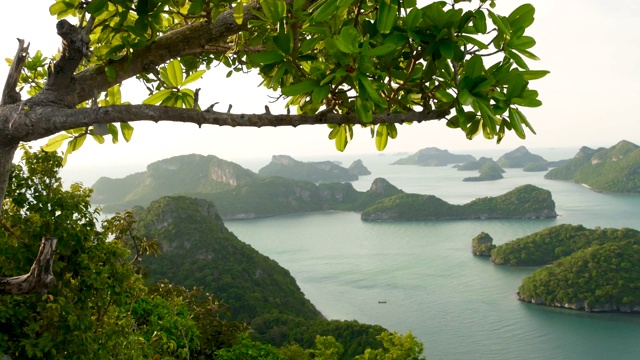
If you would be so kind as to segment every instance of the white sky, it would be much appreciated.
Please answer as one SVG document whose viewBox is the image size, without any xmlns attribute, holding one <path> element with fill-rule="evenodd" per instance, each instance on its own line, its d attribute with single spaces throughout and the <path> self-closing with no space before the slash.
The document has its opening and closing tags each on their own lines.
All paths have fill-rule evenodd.
<svg viewBox="0 0 640 360">
<path fill-rule="evenodd" d="M 447 128 L 443 121 L 400 127 L 398 139 L 390 141 L 385 153 L 414 152 L 422 148 L 433 146 L 452 151 L 477 149 L 509 151 L 523 144 L 529 149 L 558 147 L 611 146 L 623 139 L 640 144 L 640 118 L 636 113 L 640 97 L 640 1 L 626 0 L 531 0 L 536 9 L 536 20 L 527 33 L 538 41 L 532 51 L 542 59 L 537 62 L 529 61 L 530 68 L 551 70 L 544 79 L 533 82 L 533 88 L 539 91 L 543 106 L 535 109 L 523 109 L 538 135 L 529 134 L 526 140 L 521 140 L 513 133 L 508 134 L 500 145 L 479 136 L 473 141 L 467 140 L 461 131 Z M 301 126 L 297 128 L 277 128 L 247 129 L 210 126 L 198 129 L 196 125 L 140 122 L 133 124 L 136 129 L 131 143 L 97 145 L 88 139 L 81 151 L 71 155 L 64 173 L 73 180 L 73 172 L 95 171 L 101 175 L 120 177 L 130 172 L 121 169 L 137 168 L 140 172 L 150 162 L 175 155 L 195 153 L 212 154 L 229 161 L 283 154 L 299 157 L 328 154 L 331 159 L 340 158 L 325 126 Z M 52 55 L 61 43 L 55 32 L 56 18 L 49 16 L 48 7 L 54 0 L 4 1 L 0 26 L 2 57 L 12 58 L 17 48 L 16 38 L 22 38 L 31 43 L 31 54 L 40 49 L 46 55 Z M 227 68 L 207 73 L 201 83 L 200 103 L 202 107 L 218 101 L 217 110 L 225 109 L 233 103 L 233 112 L 261 113 L 268 102 L 267 92 L 257 87 L 260 81 L 257 75 L 225 77 Z M 357 129 L 354 140 L 345 151 L 346 155 L 376 152 L 374 140 L 370 138 L 369 130 Z M 510 0 L 497 0 L 496 12 L 504 15 L 523 2 Z M 129 101 L 136 102 L 147 96 L 144 92 L 130 91 Z M 8 67 L 0 64 L 0 79 L 4 82 Z M 83 178 L 87 186 L 98 177 Z M 283 112 L 275 105 L 270 105 L 272 112 Z"/>
</svg>

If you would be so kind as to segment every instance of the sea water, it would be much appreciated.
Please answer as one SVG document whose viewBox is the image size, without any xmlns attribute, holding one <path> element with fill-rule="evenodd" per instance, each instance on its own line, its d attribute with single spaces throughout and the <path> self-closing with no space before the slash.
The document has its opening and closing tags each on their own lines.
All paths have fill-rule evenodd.
<svg viewBox="0 0 640 360">
<path fill-rule="evenodd" d="M 519 302 L 515 295 L 522 279 L 537 268 L 496 267 L 486 259 L 471 256 L 471 239 L 482 231 L 489 233 L 497 245 L 551 226 L 563 223 L 580 224 L 590 227 L 628 227 L 640 229 L 640 196 L 598 193 L 578 184 L 543 179 L 544 172 L 527 173 L 519 169 L 507 169 L 502 180 L 483 182 L 461 182 L 463 177 L 476 176 L 477 172 L 462 172 L 450 167 L 390 166 L 399 156 L 371 156 L 361 158 L 372 174 L 352 183 L 360 191 L 367 190 L 375 178 L 382 177 L 406 192 L 436 195 L 449 203 L 462 204 L 479 197 L 500 195 L 522 184 L 532 184 L 551 191 L 560 217 L 549 220 L 494 220 L 395 222 L 362 222 L 357 212 L 323 212 L 289 215 L 263 219 L 224 222 L 240 238 L 290 271 L 305 294 L 327 318 L 379 324 L 393 331 L 404 332 L 410 331 L 424 343 L 426 359 L 546 359 L 640 359 L 640 314 L 598 314 L 540 306 Z M 551 160 L 558 159 L 540 154 Z"/>
</svg>

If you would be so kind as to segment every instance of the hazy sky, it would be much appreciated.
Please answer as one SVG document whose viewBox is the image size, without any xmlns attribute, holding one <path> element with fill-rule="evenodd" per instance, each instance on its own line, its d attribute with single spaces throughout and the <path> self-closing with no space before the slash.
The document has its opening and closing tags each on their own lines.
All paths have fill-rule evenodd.
<svg viewBox="0 0 640 360">
<path fill-rule="evenodd" d="M 389 142 L 386 152 L 414 152 L 422 148 L 433 146 L 448 150 L 501 149 L 505 152 L 523 144 L 531 149 L 552 147 L 611 146 L 623 139 L 640 144 L 640 118 L 636 114 L 640 96 L 640 1 L 628 0 L 532 0 L 536 9 L 536 20 L 527 33 L 538 41 L 532 50 L 542 61 L 529 61 L 530 68 L 551 70 L 551 74 L 533 83 L 533 88 L 539 91 L 543 106 L 535 109 L 523 109 L 538 135 L 529 134 L 525 141 L 509 133 L 500 145 L 481 136 L 472 141 L 467 140 L 461 131 L 447 128 L 443 121 L 399 127 L 398 139 Z M 198 129 L 196 125 L 140 122 L 134 124 L 136 129 L 131 143 L 97 145 L 88 140 L 80 152 L 71 155 L 65 173 L 93 169 L 108 176 L 122 176 L 117 170 L 175 155 L 194 153 L 209 154 L 228 160 L 284 154 L 300 157 L 317 154 L 329 154 L 328 158 L 339 158 L 332 141 L 327 139 L 328 129 L 323 126 L 303 126 L 296 128 L 278 128 L 246 129 L 211 126 Z M 3 58 L 12 58 L 17 48 L 16 38 L 22 38 L 31 43 L 31 54 L 40 49 L 46 55 L 53 54 L 61 43 L 55 32 L 55 18 L 49 15 L 48 8 L 54 0 L 4 1 L 0 29 Z M 257 75 L 225 77 L 226 68 L 206 74 L 201 84 L 200 103 L 203 107 L 219 101 L 218 109 L 225 109 L 232 103 L 234 112 L 262 113 L 269 100 L 267 92 L 257 87 L 260 81 Z M 376 152 L 374 141 L 370 138 L 369 130 L 356 129 L 354 141 L 344 150 L 347 155 Z M 497 0 L 497 12 L 505 15 L 523 1 Z M 126 101 L 136 102 L 146 97 L 145 91 L 129 90 Z M 8 67 L 0 65 L 0 79 L 5 79 Z M 271 112 L 283 112 L 272 104 Z"/>
</svg>

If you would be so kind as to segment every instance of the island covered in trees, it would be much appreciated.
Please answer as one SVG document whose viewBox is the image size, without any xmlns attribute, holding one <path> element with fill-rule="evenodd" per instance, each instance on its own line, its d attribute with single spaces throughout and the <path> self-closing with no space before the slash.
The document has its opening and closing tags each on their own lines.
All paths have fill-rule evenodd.
<svg viewBox="0 0 640 360">
<path fill-rule="evenodd" d="M 640 194 L 640 146 L 625 140 L 623 140 L 611 147 L 594 149 L 585 146 L 580 149 L 574 158 L 545 174 L 546 179 L 571 181 L 585 185 L 596 191 Z"/>
<path fill-rule="evenodd" d="M 562 224 L 544 229 L 540 231 L 500 245 L 491 251 L 491 261 L 498 265 L 523 266 L 543 266 L 524 279 L 518 291 L 518 299 L 525 302 L 595 312 L 611 311 L 628 312 L 640 312 L 640 231 L 627 228 L 588 229 L 581 225 Z"/>
<path fill-rule="evenodd" d="M 529 219 L 552 218 L 556 216 L 554 203 L 549 191 L 530 185 L 521 186 L 498 197 L 477 199 L 465 205 L 452 205 L 432 195 L 407 194 L 382 178 L 374 179 L 368 191 L 358 191 L 349 183 L 315 183 L 276 176 L 264 177 L 238 165 L 218 158 L 212 155 L 207 156 L 191 154 L 157 161 L 149 165 L 146 172 L 133 174 L 121 179 L 100 178 L 93 187 L 94 191 L 93 200 L 107 211 L 118 211 L 138 205 L 146 206 L 154 199 L 170 195 L 185 195 L 214 201 L 223 219 L 244 219 L 313 211 L 336 210 L 362 212 L 362 220 L 392 220 L 471 219 L 520 218 Z"/>
</svg>

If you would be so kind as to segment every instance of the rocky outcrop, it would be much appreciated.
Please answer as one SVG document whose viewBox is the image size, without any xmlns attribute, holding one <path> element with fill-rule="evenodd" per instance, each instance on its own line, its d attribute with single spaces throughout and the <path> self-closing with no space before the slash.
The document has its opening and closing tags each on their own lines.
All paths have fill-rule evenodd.
<svg viewBox="0 0 640 360">
<path fill-rule="evenodd" d="M 265 177 L 277 176 L 316 183 L 326 183 L 354 181 L 358 179 L 358 175 L 354 174 L 350 170 L 330 161 L 312 162 L 305 162 L 299 161 L 287 155 L 274 155 L 270 163 L 258 171 L 258 174 Z"/>
<path fill-rule="evenodd" d="M 520 146 L 514 150 L 503 155 L 496 161 L 498 165 L 504 168 L 522 168 L 526 166 L 531 163 L 546 163 L 547 161 L 542 157 L 538 155 L 530 153 L 524 146 Z"/>
<path fill-rule="evenodd" d="M 368 168 L 365 167 L 362 161 L 363 160 L 358 159 L 351 164 L 348 169 L 351 174 L 358 176 L 363 176 L 370 175 L 371 173 Z"/>
<path fill-rule="evenodd" d="M 545 303 L 544 300 L 537 298 L 528 298 L 521 295 L 520 292 L 517 292 L 517 298 L 519 301 L 531 303 L 537 305 L 542 305 L 577 310 L 582 310 L 586 312 L 611 312 L 634 313 L 640 313 L 640 304 L 627 304 L 623 305 L 615 303 L 609 303 L 594 305 L 590 305 L 588 301 L 583 301 L 572 303 Z"/>
<path fill-rule="evenodd" d="M 491 251 L 496 247 L 493 243 L 493 239 L 488 233 L 482 232 L 472 239 L 472 254 L 478 256 L 484 256 L 486 257 L 491 256 Z"/>
</svg>

